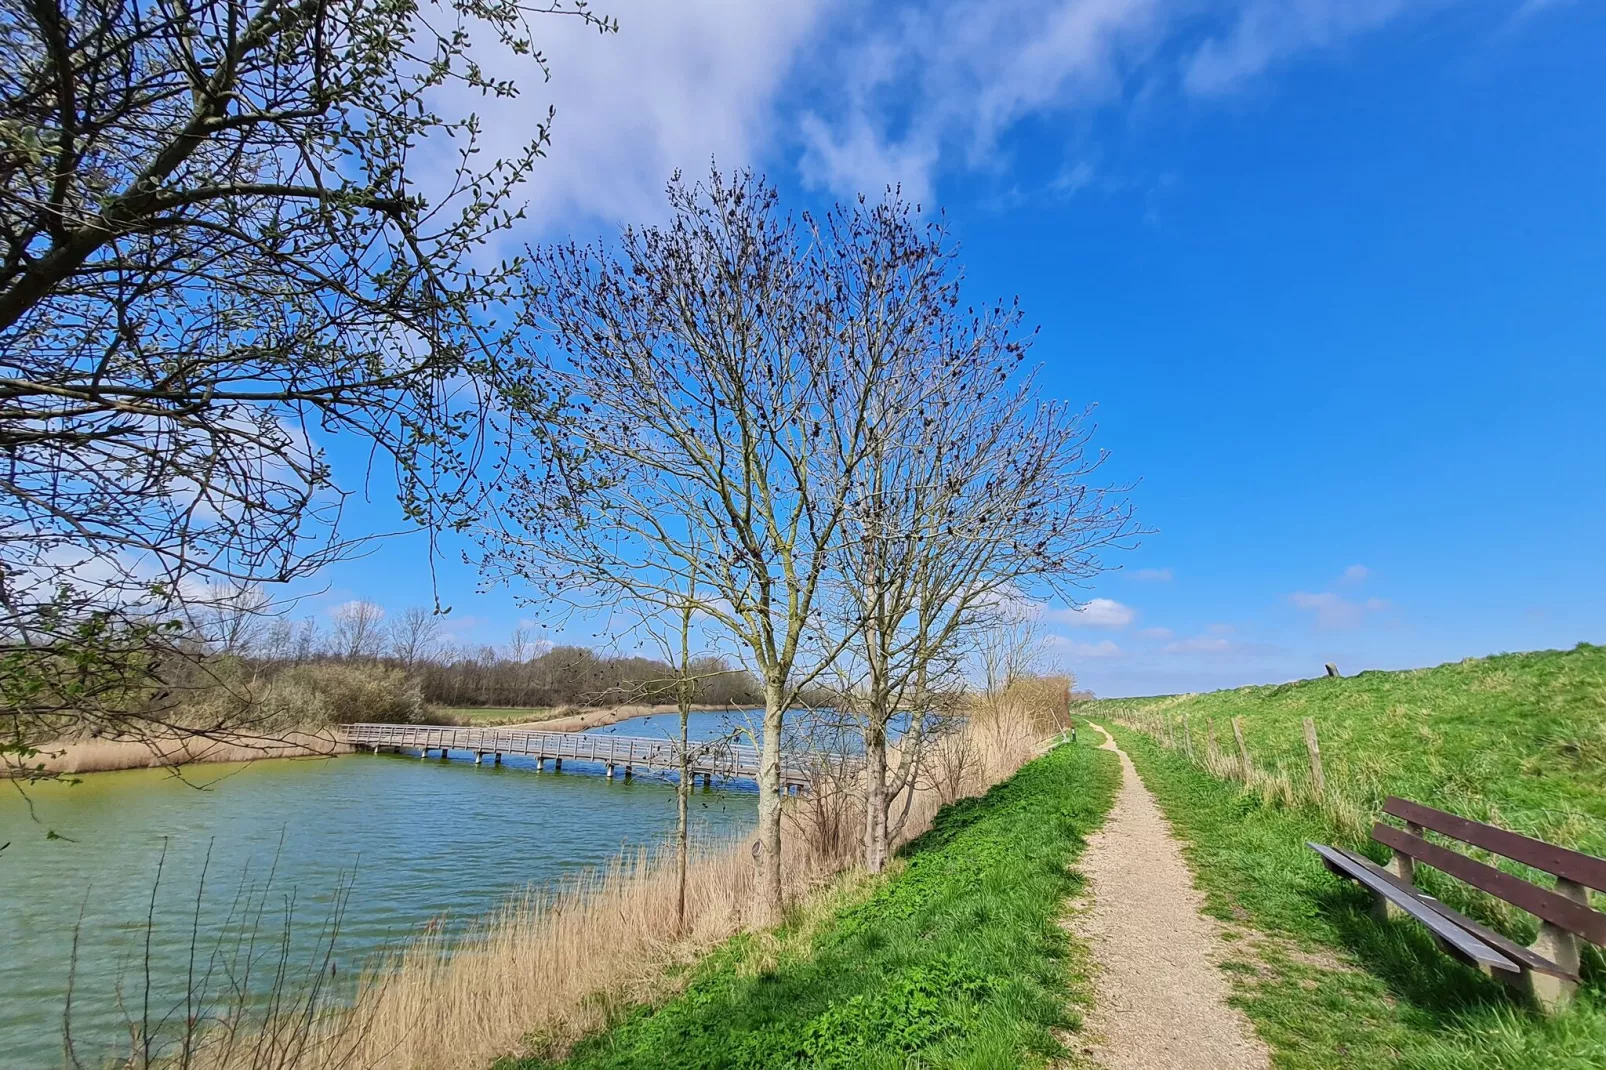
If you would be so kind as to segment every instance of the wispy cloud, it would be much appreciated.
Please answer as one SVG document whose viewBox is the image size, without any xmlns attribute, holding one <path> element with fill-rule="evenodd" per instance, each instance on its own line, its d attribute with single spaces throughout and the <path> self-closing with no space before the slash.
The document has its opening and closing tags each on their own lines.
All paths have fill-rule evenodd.
<svg viewBox="0 0 1606 1070">
<path fill-rule="evenodd" d="M 1410 9 L 1436 6 L 1445 0 L 1252 0 L 1241 5 L 1231 28 L 1226 33 L 1210 37 L 1194 51 L 1184 68 L 1184 84 L 1191 93 L 1207 96 L 1228 93 L 1292 55 L 1309 50 L 1331 47 L 1350 37 L 1377 28 Z"/>
<path fill-rule="evenodd" d="M 1127 627 L 1136 619 L 1138 613 L 1131 607 L 1109 598 L 1094 598 L 1077 608 L 1057 608 L 1043 607 L 1038 614 L 1041 619 L 1077 627 L 1087 627 L 1117 630 Z"/>
<path fill-rule="evenodd" d="M 1081 642 L 1061 636 L 1054 635 L 1047 638 L 1046 645 L 1054 651 L 1073 657 L 1094 658 L 1110 658 L 1122 656 L 1123 651 L 1114 641 L 1107 639 L 1092 643 Z"/>
<path fill-rule="evenodd" d="M 1142 638 L 1154 640 L 1168 640 L 1172 638 L 1174 634 L 1171 628 L 1163 627 L 1150 627 L 1138 630 L 1136 634 Z"/>
<path fill-rule="evenodd" d="M 841 196 L 901 184 L 912 198 L 929 202 L 942 175 L 964 172 L 1002 172 L 1010 166 L 1007 136 L 1022 124 L 1183 93 L 1206 97 L 1229 93 L 1304 52 L 1331 48 L 1407 14 L 1458 0 L 1216 0 L 1208 5 L 1150 0 L 935 0 L 862 7 L 823 0 L 758 5 L 747 0 L 609 0 L 606 11 L 619 20 L 619 33 L 602 36 L 572 20 L 535 19 L 538 44 L 551 61 L 552 80 L 542 83 L 529 59 L 477 44 L 474 59 L 493 77 L 516 77 L 524 92 L 512 102 L 462 94 L 450 102 L 480 113 L 486 156 L 506 156 L 531 138 L 551 103 L 556 109 L 550 153 L 538 163 L 526 189 L 530 228 L 515 239 L 662 215 L 664 183 L 674 168 L 700 173 L 713 157 L 724 167 L 795 165 L 803 183 Z M 1116 182 L 1072 149 L 1067 167 L 1040 188 L 1045 195 L 1061 197 Z M 443 176 L 457 157 L 443 150 L 439 161 Z"/>
<path fill-rule="evenodd" d="M 605 13 L 618 19 L 619 32 L 603 35 L 568 18 L 532 19 L 537 45 L 549 59 L 552 78 L 543 84 L 530 59 L 476 44 L 474 58 L 492 76 L 517 78 L 522 93 L 515 100 L 495 100 L 464 90 L 453 103 L 481 115 L 485 155 L 506 156 L 531 138 L 550 105 L 555 108 L 549 154 L 538 162 L 524 191 L 532 230 L 550 235 L 588 220 L 612 223 L 655 219 L 664 213 L 663 187 L 675 168 L 705 174 L 712 157 L 723 167 L 758 165 L 773 157 L 785 133 L 780 108 L 780 93 L 832 4 L 829 0 L 793 0 L 785 4 L 757 4 L 742 0 L 608 0 Z M 442 166 L 456 162 L 448 153 Z"/>
<path fill-rule="evenodd" d="M 1253 658 L 1281 656 L 1287 653 L 1287 649 L 1274 644 L 1245 641 L 1233 637 L 1230 630 L 1217 627 L 1207 633 L 1178 640 L 1167 644 L 1161 648 L 1162 653 L 1174 655 L 1204 655 L 1218 657 L 1240 657 Z"/>
<path fill-rule="evenodd" d="M 1163 568 L 1145 568 L 1136 570 L 1132 575 L 1134 579 L 1143 582 L 1170 582 L 1173 578 L 1173 570 L 1167 566 Z"/>
<path fill-rule="evenodd" d="M 1345 569 L 1340 578 L 1340 582 L 1346 584 L 1358 584 L 1363 582 L 1371 575 L 1371 571 L 1367 566 L 1360 564 L 1352 564 Z"/>
<path fill-rule="evenodd" d="M 1332 592 L 1311 593 L 1307 592 L 1295 592 L 1289 596 L 1290 602 L 1298 608 L 1314 613 L 1315 627 L 1325 630 L 1344 630 L 1359 627 L 1369 613 L 1376 613 L 1388 608 L 1388 602 L 1384 599 L 1373 597 L 1362 602 L 1352 601 Z"/>
</svg>

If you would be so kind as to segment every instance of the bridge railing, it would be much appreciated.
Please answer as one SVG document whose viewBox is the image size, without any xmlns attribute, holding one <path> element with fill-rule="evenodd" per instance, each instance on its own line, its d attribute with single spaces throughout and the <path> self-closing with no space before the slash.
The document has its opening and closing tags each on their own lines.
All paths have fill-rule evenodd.
<svg viewBox="0 0 1606 1070">
<path fill-rule="evenodd" d="M 671 769 L 678 767 L 677 746 L 673 740 L 520 729 L 358 723 L 340 727 L 344 741 L 359 746 L 387 746 L 535 756 Z M 723 740 L 702 741 L 691 749 L 690 760 L 698 772 L 756 777 L 760 767 L 760 754 L 756 748 Z M 811 756 L 783 755 L 782 777 L 790 781 L 809 779 L 809 765 L 828 763 L 839 766 L 852 760 L 838 754 Z"/>
</svg>

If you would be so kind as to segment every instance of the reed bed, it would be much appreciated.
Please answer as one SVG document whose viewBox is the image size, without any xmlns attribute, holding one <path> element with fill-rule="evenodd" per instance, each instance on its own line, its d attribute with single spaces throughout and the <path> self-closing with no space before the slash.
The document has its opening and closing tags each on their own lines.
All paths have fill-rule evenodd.
<svg viewBox="0 0 1606 1070">
<path fill-rule="evenodd" d="M 25 766 L 6 770 L 14 775 L 66 775 L 128 769 L 166 767 L 205 762 L 246 762 L 269 758 L 321 756 L 350 753 L 353 748 L 338 741 L 329 730 L 288 732 L 270 737 L 238 734 L 176 734 L 137 739 L 88 739 L 39 745 L 37 756 L 26 761 Z"/>
<path fill-rule="evenodd" d="M 752 915 L 754 870 L 746 839 L 704 847 L 688 863 L 686 924 L 677 925 L 677 882 L 673 848 L 634 851 L 555 890 L 530 890 L 454 937 L 434 925 L 364 974 L 350 1003 L 337 1003 L 321 985 L 274 1001 L 266 1016 L 248 1024 L 249 1010 L 230 1016 L 183 1050 L 182 1065 L 219 1070 L 269 1066 L 285 1070 L 357 1067 L 375 1070 L 480 1070 L 502 1056 L 559 1055 L 574 1041 L 607 1025 L 627 1007 L 666 998 L 678 988 L 676 965 L 688 964 L 740 931 L 762 929 L 768 920 Z M 1028 720 L 977 715 L 965 728 L 937 742 L 931 753 L 934 770 L 946 774 L 922 777 L 914 789 L 900 843 L 924 833 L 943 804 L 981 794 L 1042 751 L 1044 732 Z M 845 881 L 859 858 L 863 809 L 851 785 L 826 785 L 810 796 L 788 800 L 783 857 L 787 901 L 796 907 L 817 890 Z"/>
</svg>

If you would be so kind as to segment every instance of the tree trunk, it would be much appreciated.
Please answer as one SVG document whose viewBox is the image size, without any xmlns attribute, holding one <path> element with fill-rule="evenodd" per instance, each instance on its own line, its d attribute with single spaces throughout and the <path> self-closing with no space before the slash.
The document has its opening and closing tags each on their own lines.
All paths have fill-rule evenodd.
<svg viewBox="0 0 1606 1070">
<path fill-rule="evenodd" d="M 765 681 L 766 704 L 760 754 L 758 817 L 758 836 L 753 849 L 757 873 L 754 904 L 756 916 L 766 923 L 778 922 L 783 911 L 781 860 L 781 733 L 784 719 L 783 686 L 777 681 Z"/>
<path fill-rule="evenodd" d="M 677 793 L 678 798 L 677 833 L 677 936 L 685 931 L 688 834 L 688 807 L 690 788 L 690 780 L 688 746 L 688 732 L 689 710 L 683 701 L 680 712 L 679 777 Z"/>
<path fill-rule="evenodd" d="M 872 873 L 880 873 L 885 869 L 888 853 L 887 743 L 885 724 L 877 724 L 873 713 L 865 734 L 865 774 L 866 778 L 865 801 L 866 808 L 864 844 L 866 869 Z"/>
</svg>

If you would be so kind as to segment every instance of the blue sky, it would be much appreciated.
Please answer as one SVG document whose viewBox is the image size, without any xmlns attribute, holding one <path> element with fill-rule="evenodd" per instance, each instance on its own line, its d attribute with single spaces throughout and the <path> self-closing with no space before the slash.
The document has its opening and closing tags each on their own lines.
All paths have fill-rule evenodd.
<svg viewBox="0 0 1606 1070">
<path fill-rule="evenodd" d="M 1346 673 L 1605 639 L 1606 415 L 1606 5 L 1589 0 L 1080 0 L 876 5 L 873 14 L 842 3 L 619 3 L 620 35 L 601 39 L 558 26 L 547 43 L 554 80 L 529 95 L 559 108 L 551 154 L 531 186 L 531 221 L 516 239 L 587 238 L 662 212 L 660 188 L 672 167 L 763 167 L 799 208 L 894 181 L 947 212 L 977 300 L 1017 293 L 1042 333 L 1035 351 L 1049 393 L 1098 405 L 1098 442 L 1111 451 L 1110 476 L 1139 481 L 1132 500 L 1152 534 L 1087 591 L 1088 612 L 1047 611 L 1052 655 L 1102 695 L 1195 690 L 1316 675 L 1331 660 Z M 402 536 L 363 560 L 335 566 L 298 612 L 317 613 L 354 596 L 399 609 L 429 601 L 430 569 L 424 540 Z M 482 593 L 450 547 L 436 568 L 453 633 L 464 641 L 502 643 L 518 621 L 540 617 L 505 591 Z M 381 489 L 351 510 L 356 527 L 391 528 L 395 511 Z M 511 143 L 535 111 L 527 103 L 491 117 Z M 584 628 L 558 637 L 596 642 Z"/>
</svg>

